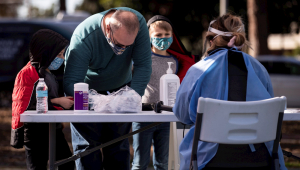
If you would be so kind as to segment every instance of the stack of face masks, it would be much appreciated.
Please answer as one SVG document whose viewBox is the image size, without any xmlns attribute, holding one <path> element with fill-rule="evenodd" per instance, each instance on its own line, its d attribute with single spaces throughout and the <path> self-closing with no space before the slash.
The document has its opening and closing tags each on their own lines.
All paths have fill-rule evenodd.
<svg viewBox="0 0 300 170">
<path fill-rule="evenodd" d="M 89 90 L 89 103 L 91 108 L 89 109 L 93 109 L 95 112 L 106 113 L 132 113 L 141 112 L 142 110 L 142 103 L 141 96 L 135 91 L 131 88 L 127 86 L 126 86 L 115 92 L 111 93 L 107 95 L 103 95 L 99 94 L 94 90 L 93 89 Z"/>
</svg>

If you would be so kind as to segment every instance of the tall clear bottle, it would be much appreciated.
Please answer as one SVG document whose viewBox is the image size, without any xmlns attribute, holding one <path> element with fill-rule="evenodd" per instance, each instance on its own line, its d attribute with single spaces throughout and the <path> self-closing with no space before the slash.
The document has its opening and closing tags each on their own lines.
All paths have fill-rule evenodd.
<svg viewBox="0 0 300 170">
<path fill-rule="evenodd" d="M 39 83 L 37 84 L 36 91 L 36 98 L 37 102 L 36 105 L 36 109 L 38 114 L 47 113 L 48 111 L 48 88 L 45 82 L 44 83 L 44 78 L 39 78 Z"/>
<path fill-rule="evenodd" d="M 176 94 L 178 89 L 180 85 L 180 81 L 179 77 L 175 74 L 174 74 L 172 69 L 171 68 L 171 64 L 173 64 L 173 62 L 167 62 L 169 67 L 166 72 L 168 74 L 164 74 L 160 79 L 160 101 L 163 101 L 163 104 L 169 106 L 174 106 L 176 99 Z"/>
</svg>

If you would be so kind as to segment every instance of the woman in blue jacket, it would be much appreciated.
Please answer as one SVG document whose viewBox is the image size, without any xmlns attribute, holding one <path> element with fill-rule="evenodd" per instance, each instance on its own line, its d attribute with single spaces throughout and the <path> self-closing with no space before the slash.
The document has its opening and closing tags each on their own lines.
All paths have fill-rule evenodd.
<svg viewBox="0 0 300 170">
<path fill-rule="evenodd" d="M 210 46 L 201 60 L 189 69 L 177 93 L 175 106 L 173 107 L 173 111 L 179 120 L 184 123 L 192 125 L 195 124 L 197 109 L 197 103 L 199 97 L 213 98 L 222 100 L 241 101 L 250 101 L 261 100 L 274 97 L 272 86 L 269 75 L 265 68 L 254 58 L 244 52 L 249 46 L 245 34 L 244 25 L 240 17 L 229 14 L 225 14 L 210 23 L 205 40 L 209 42 Z M 246 161 L 255 163 L 264 166 L 260 169 L 268 169 L 270 166 L 270 157 L 272 150 L 273 142 L 268 142 L 257 145 L 232 146 L 198 141 L 197 158 L 198 169 L 216 169 L 216 165 L 221 163 L 228 168 L 238 165 L 237 169 L 252 169 L 246 163 Z M 180 156 L 180 169 L 183 170 L 189 169 L 192 146 L 192 142 L 194 131 L 194 125 L 182 141 L 179 148 Z M 286 170 L 284 163 L 283 156 L 280 145 L 278 151 L 279 156 L 280 170 Z M 236 159 L 240 155 L 246 159 Z M 224 169 L 219 167 L 217 169 Z"/>
</svg>

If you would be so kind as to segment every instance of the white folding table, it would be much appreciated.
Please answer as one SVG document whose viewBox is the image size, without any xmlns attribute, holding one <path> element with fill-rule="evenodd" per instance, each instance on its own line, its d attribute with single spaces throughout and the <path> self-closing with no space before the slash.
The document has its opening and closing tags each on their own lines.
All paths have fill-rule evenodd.
<svg viewBox="0 0 300 170">
<path fill-rule="evenodd" d="M 91 122 L 89 123 L 95 122 L 99 123 L 100 122 L 107 122 L 105 123 L 112 122 L 179 122 L 176 116 L 171 112 L 166 111 L 162 111 L 162 113 L 156 113 L 153 111 L 143 111 L 139 113 L 123 113 L 125 114 L 117 113 L 97 113 L 93 111 L 89 111 L 81 113 L 76 113 L 71 110 L 64 110 L 62 111 L 49 111 L 45 114 L 37 114 L 36 111 L 25 111 L 20 117 L 20 122 L 35 123 L 49 123 L 49 164 L 50 170 L 54 170 L 58 165 L 55 161 L 55 151 L 56 145 L 55 147 L 56 133 L 56 127 L 55 123 L 70 122 L 79 122 L 84 123 Z M 287 109 L 285 111 L 283 121 L 300 121 L 300 109 Z M 137 133 L 143 131 L 148 129 L 140 129 Z M 152 127 L 156 125 L 153 123 Z"/>
<path fill-rule="evenodd" d="M 25 111 L 21 116 L 20 121 L 30 123 L 49 123 L 49 164 L 50 170 L 54 170 L 61 163 L 55 161 L 55 153 L 56 145 L 55 147 L 56 135 L 56 123 L 69 122 L 76 123 L 74 122 L 88 123 L 86 122 L 94 123 L 98 123 L 103 122 L 101 123 L 122 122 L 161 122 L 159 123 L 166 122 L 177 122 L 178 120 L 172 112 L 162 111 L 162 113 L 156 113 L 153 111 L 143 111 L 139 113 L 97 113 L 93 111 L 81 112 L 82 113 L 75 112 L 71 110 L 59 110 L 55 111 L 49 111 L 45 114 L 37 114 L 36 111 Z M 155 123 L 137 131 L 141 132 L 159 124 Z M 77 157 L 84 156 L 85 155 L 80 155 Z M 103 144 L 103 147 L 107 145 Z M 117 139 L 122 138 L 121 136 Z M 128 137 L 132 135 L 127 135 Z M 123 136 L 126 138 L 126 135 Z"/>
</svg>

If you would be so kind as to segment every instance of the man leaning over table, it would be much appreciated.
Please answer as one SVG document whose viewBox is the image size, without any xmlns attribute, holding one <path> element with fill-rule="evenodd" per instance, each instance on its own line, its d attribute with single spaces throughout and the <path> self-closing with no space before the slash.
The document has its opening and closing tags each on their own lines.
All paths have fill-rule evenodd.
<svg viewBox="0 0 300 170">
<path fill-rule="evenodd" d="M 149 82 L 151 73 L 151 54 L 149 34 L 145 19 L 140 13 L 132 9 L 125 7 L 118 7 L 91 16 L 82 22 L 75 30 L 71 38 L 70 45 L 66 51 L 65 58 L 66 58 L 64 80 L 64 88 L 66 95 L 74 95 L 74 84 L 80 82 L 84 82 L 88 84 L 90 89 L 95 89 L 99 93 L 104 94 L 108 91 L 115 91 L 124 86 L 129 85 L 138 93 L 142 96 L 148 82 Z M 71 123 L 72 139 L 74 154 L 87 150 L 121 136 L 129 133 L 131 127 L 131 123 Z M 127 139 L 106 147 L 102 149 L 103 155 L 103 162 L 101 151 L 99 150 L 76 160 L 76 165 L 78 170 L 89 169 L 103 169 L 107 170 L 126 169 L 130 170 L 130 158 L 129 141 Z M 133 76 L 131 71 L 132 65 L 132 59 L 134 63 L 135 70 Z"/>
</svg>

